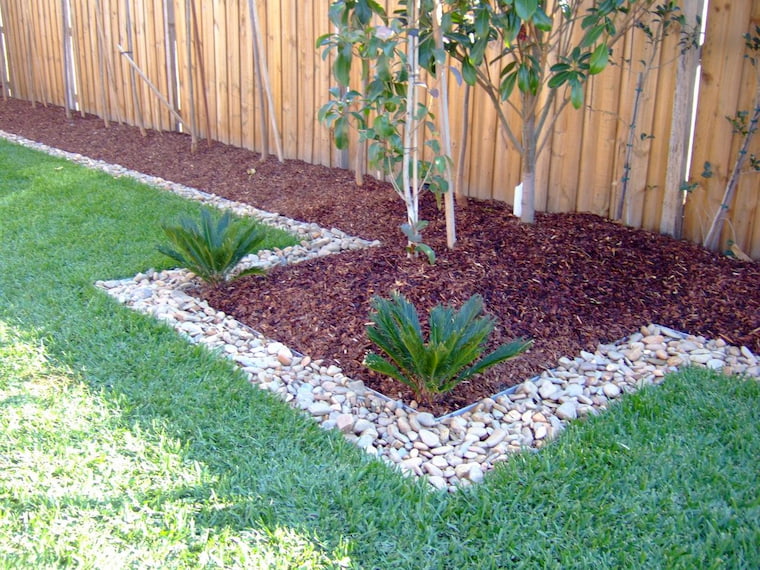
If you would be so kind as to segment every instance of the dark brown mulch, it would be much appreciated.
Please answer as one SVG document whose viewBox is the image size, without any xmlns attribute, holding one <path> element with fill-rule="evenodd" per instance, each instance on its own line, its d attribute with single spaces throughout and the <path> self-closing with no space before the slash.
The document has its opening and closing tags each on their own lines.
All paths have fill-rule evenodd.
<svg viewBox="0 0 760 570">
<path fill-rule="evenodd" d="M 508 206 L 499 203 L 470 201 L 467 209 L 458 211 L 459 242 L 453 252 L 445 248 L 443 220 L 432 199 L 425 200 L 422 217 L 432 222 L 423 235 L 439 256 L 435 266 L 405 257 L 399 225 L 404 219 L 403 205 L 388 185 L 369 178 L 363 187 L 355 186 L 351 173 L 295 161 L 258 163 L 257 154 L 217 143 L 191 154 L 187 135 L 151 132 L 144 139 L 135 128 L 115 125 L 107 129 L 96 118 L 66 120 L 61 108 L 31 108 L 27 102 L 0 102 L 0 129 L 21 134 L 34 140 L 167 178 L 302 220 L 311 221 L 384 243 L 383 247 L 333 256 L 271 271 L 266 277 L 247 277 L 215 291 L 203 291 L 210 302 L 258 330 L 314 358 L 336 363 L 348 374 L 394 397 L 412 398 L 407 389 L 369 373 L 360 363 L 370 346 L 364 335 L 371 297 L 397 290 L 411 298 L 423 314 L 436 303 L 460 304 L 475 292 L 483 295 L 487 311 L 499 318 L 492 345 L 523 335 L 536 341 L 530 352 L 462 386 L 431 409 L 437 414 L 460 407 L 554 366 L 559 357 L 593 349 L 598 343 L 615 341 L 652 322 L 746 346 L 760 353 L 760 264 L 739 262 L 711 254 L 695 245 L 627 227 L 587 214 L 541 214 L 533 226 L 519 224 Z M 255 166 L 255 176 L 245 172 Z"/>
</svg>

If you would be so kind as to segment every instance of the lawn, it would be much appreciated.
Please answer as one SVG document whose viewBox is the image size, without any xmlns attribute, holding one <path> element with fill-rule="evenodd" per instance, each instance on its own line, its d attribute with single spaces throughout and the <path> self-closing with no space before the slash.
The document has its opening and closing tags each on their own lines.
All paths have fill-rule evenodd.
<svg viewBox="0 0 760 570">
<path fill-rule="evenodd" d="M 98 173 L 0 141 L 0 558 L 3 567 L 211 567 L 334 568 L 647 567 L 751 568 L 760 566 L 760 384 L 697 370 L 687 370 L 623 400 L 604 415 L 574 425 L 539 453 L 523 453 L 488 474 L 484 483 L 451 495 L 437 492 L 375 460 L 265 392 L 252 388 L 232 364 L 186 342 L 168 327 L 123 307 L 92 286 L 96 280 L 126 277 L 149 268 L 168 268 L 172 263 L 157 252 L 161 222 L 199 208 L 172 195 Z"/>
</svg>

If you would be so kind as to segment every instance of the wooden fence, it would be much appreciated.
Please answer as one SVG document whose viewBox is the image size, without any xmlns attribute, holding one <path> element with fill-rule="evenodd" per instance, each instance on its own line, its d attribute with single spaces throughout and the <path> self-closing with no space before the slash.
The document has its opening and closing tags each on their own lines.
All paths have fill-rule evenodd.
<svg viewBox="0 0 760 570">
<path fill-rule="evenodd" d="M 262 74 L 256 72 L 255 57 L 257 50 L 251 19 L 251 0 L 1 0 L 0 69 L 4 95 L 67 108 L 149 129 L 180 130 L 261 152 L 277 146 Z M 681 165 L 690 149 L 693 153 L 692 169 L 685 177 L 699 185 L 688 195 L 683 222 L 683 237 L 699 243 L 717 209 L 741 142 L 725 118 L 750 107 L 755 88 L 753 68 L 744 57 L 743 35 L 760 23 L 760 3 L 755 0 L 709 1 L 700 80 L 693 90 L 679 75 L 678 35 L 669 36 L 647 74 L 637 118 L 624 222 L 632 226 L 673 233 L 665 205 L 683 195 Z M 653 48 L 642 33 L 630 33 L 613 48 L 617 63 L 588 83 L 584 110 L 565 109 L 539 162 L 537 209 L 555 212 L 587 211 L 612 218 L 620 195 L 637 83 Z M 317 37 L 332 30 L 327 18 L 329 2 L 258 1 L 257 12 L 276 125 L 282 134 L 283 156 L 335 167 L 348 167 L 349 152 L 335 150 L 329 133 L 317 120 L 317 110 L 329 98 L 331 60 L 314 49 Z M 467 117 L 464 112 L 464 88 L 452 80 L 451 113 L 454 157 L 465 143 L 464 190 L 469 196 L 513 202 L 513 190 L 520 177 L 520 154 L 502 139 L 491 103 L 480 89 L 474 89 Z M 745 173 L 732 205 L 723 243 L 731 240 L 754 259 L 760 259 L 760 174 Z M 699 97 L 693 147 L 688 144 L 688 102 L 695 95 Z M 714 174 L 707 180 L 699 176 L 708 161 Z M 704 0 L 685 0 L 687 13 Z M 752 151 L 760 155 L 760 140 L 754 140 Z M 464 142 L 460 134 L 466 122 L 469 134 Z M 681 124 L 674 127 L 674 108 Z"/>
</svg>

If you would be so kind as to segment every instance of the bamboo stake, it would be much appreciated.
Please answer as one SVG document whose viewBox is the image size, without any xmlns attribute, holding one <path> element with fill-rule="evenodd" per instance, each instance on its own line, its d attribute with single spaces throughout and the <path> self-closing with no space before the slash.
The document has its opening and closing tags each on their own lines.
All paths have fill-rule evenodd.
<svg viewBox="0 0 760 570">
<path fill-rule="evenodd" d="M 194 81 L 192 61 L 192 31 L 191 22 L 192 24 L 191 10 L 192 0 L 186 0 L 186 11 L 185 15 L 186 33 L 186 54 L 188 65 L 188 91 L 190 102 L 190 107 L 189 111 L 191 124 L 190 128 L 191 140 L 191 152 L 195 152 L 197 149 L 196 124 L 196 113 L 194 89 Z"/>
<path fill-rule="evenodd" d="M 8 91 L 10 88 L 10 81 L 5 81 L 8 79 L 8 70 L 5 66 L 5 61 L 8 56 L 8 53 L 6 48 L 5 27 L 5 20 L 7 13 L 5 10 L 5 4 L 0 3 L 0 17 L 2 17 L 3 25 L 0 29 L 0 76 L 0 85 L 2 85 L 3 93 L 3 100 L 8 101 Z"/>
<path fill-rule="evenodd" d="M 195 35 L 195 46 L 197 62 L 200 75 L 204 108 L 206 123 L 206 138 L 209 149 L 212 144 L 211 133 L 210 114 L 207 94 L 206 89 L 206 75 L 201 43 L 201 37 L 199 32 L 197 15 L 194 1 L 190 0 L 192 22 Z"/>
<path fill-rule="evenodd" d="M 119 43 L 117 46 L 120 51 L 121 55 L 125 57 L 128 62 L 135 70 L 141 78 L 145 81 L 147 85 L 154 93 L 162 104 L 165 106 L 176 120 L 189 128 L 189 127 L 182 117 L 174 110 L 169 102 L 160 91 L 137 65 L 128 52 L 127 53 Z"/>
<path fill-rule="evenodd" d="M 99 111 L 102 115 L 105 127 L 110 127 L 108 108 L 109 107 L 106 92 L 102 85 L 97 85 L 94 87 L 98 90 L 101 106 Z M 97 17 L 96 15 L 95 34 L 95 47 L 98 64 L 98 69 L 99 77 L 102 78 L 106 75 L 105 71 L 103 54 L 97 26 Z M 88 19 L 92 15 L 88 13 Z"/>
<path fill-rule="evenodd" d="M 140 133 L 143 136 L 148 135 L 144 126 L 144 119 L 137 86 L 136 77 L 134 69 L 130 68 L 130 82 L 134 109 Z M 127 48 L 130 55 L 133 53 L 132 21 L 130 4 L 131 0 L 124 0 L 125 11 Z"/>
<path fill-rule="evenodd" d="M 276 119 L 274 104 L 269 79 L 266 61 L 264 56 L 263 43 L 261 38 L 258 20 L 256 0 L 248 0 L 249 6 L 249 11 L 251 16 L 252 32 L 257 45 L 256 58 L 256 67 L 262 84 L 267 96 L 269 112 L 269 118 L 274 132 L 277 155 L 280 162 L 284 161 L 282 146 L 282 141 Z"/>
<path fill-rule="evenodd" d="M 175 79 L 177 76 L 177 54 L 175 50 L 176 38 L 176 29 L 174 8 L 174 4 L 172 0 L 163 0 L 164 30 L 164 39 L 167 74 L 168 99 L 174 109 L 177 110 L 177 96 L 175 93 Z M 174 122 L 173 129 L 177 130 L 179 125 Z"/>
<path fill-rule="evenodd" d="M 61 0 L 62 12 L 62 26 L 64 74 L 65 98 L 65 109 L 66 117 L 70 119 L 72 116 L 72 110 L 75 109 L 75 93 L 72 57 L 73 53 L 71 50 L 72 43 L 71 30 L 69 25 L 70 15 L 69 11 L 70 9 L 69 0 Z"/>
<path fill-rule="evenodd" d="M 259 72 L 255 72 L 255 78 L 257 90 L 258 100 L 260 103 L 262 114 L 261 120 L 258 122 L 260 126 L 262 141 L 262 145 L 260 160 L 263 163 L 268 157 L 270 152 L 269 139 L 269 125 L 266 119 L 265 98 L 263 83 Z M 253 46 L 254 64 L 254 68 L 258 70 L 258 64 L 257 55 L 258 49 L 255 40 Z"/>
<path fill-rule="evenodd" d="M 33 57 L 31 37 L 29 26 L 28 3 L 24 1 L 22 11 L 22 17 L 24 21 L 24 39 L 26 43 L 26 72 L 28 83 L 29 94 L 31 99 L 32 108 L 36 108 L 36 94 L 34 74 L 32 61 Z"/>
<path fill-rule="evenodd" d="M 114 78 L 113 68 L 110 55 L 107 50 L 100 0 L 96 0 L 96 25 L 98 36 L 99 46 L 99 50 L 103 56 L 110 93 L 118 123 L 120 124 L 124 123 L 116 88 Z"/>
</svg>

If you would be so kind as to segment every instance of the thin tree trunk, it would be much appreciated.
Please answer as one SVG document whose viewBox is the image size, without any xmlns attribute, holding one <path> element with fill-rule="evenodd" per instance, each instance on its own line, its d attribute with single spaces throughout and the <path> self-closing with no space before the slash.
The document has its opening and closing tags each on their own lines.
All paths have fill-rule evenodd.
<svg viewBox="0 0 760 570">
<path fill-rule="evenodd" d="M 538 134 L 535 127 L 535 96 L 528 94 L 521 94 L 524 113 L 522 132 L 522 144 L 523 148 L 522 165 L 522 183 L 523 187 L 521 204 L 522 208 L 521 215 L 521 222 L 531 224 L 535 222 L 535 177 L 537 161 L 537 145 Z"/>
<path fill-rule="evenodd" d="M 456 180 L 454 186 L 457 206 L 461 209 L 467 207 L 468 203 L 467 198 L 463 191 L 464 185 L 464 176 L 467 145 L 467 140 L 469 129 L 469 111 L 471 90 L 471 86 L 465 83 L 465 91 L 463 105 L 463 119 L 462 130 L 460 136 L 460 144 L 458 156 L 456 164 Z"/>
<path fill-rule="evenodd" d="M 628 199 L 628 195 L 632 157 L 634 142 L 635 131 L 638 118 L 638 114 L 645 76 L 644 72 L 640 72 L 638 76 L 637 83 L 635 90 L 636 93 L 633 108 L 633 114 L 629 130 L 626 146 L 626 150 L 624 166 L 624 173 L 622 179 L 621 190 L 615 212 L 615 220 L 621 220 L 623 216 L 623 211 Z"/>
<path fill-rule="evenodd" d="M 727 184 L 721 203 L 713 219 L 704 241 L 704 246 L 708 249 L 715 251 L 719 251 L 721 233 L 725 222 L 728 216 L 728 212 L 736 190 L 743 166 L 746 160 L 751 141 L 760 121 L 760 85 L 759 83 L 754 103 L 752 116 L 748 126 L 748 131 L 745 137 Z"/>
<path fill-rule="evenodd" d="M 446 156 L 446 166 L 445 177 L 448 183 L 449 187 L 444 196 L 445 215 L 447 235 L 447 247 L 452 250 L 456 242 L 456 224 L 454 198 L 455 189 L 451 169 L 451 158 L 452 152 L 449 116 L 448 81 L 448 71 L 445 65 L 441 65 L 436 70 L 439 75 L 439 121 L 444 152 Z M 443 38 L 438 17 L 443 15 L 440 0 L 436 0 L 433 15 L 433 27 L 436 49 L 443 52 Z"/>
<path fill-rule="evenodd" d="M 363 181 L 365 170 L 367 150 L 367 140 L 357 140 L 357 147 L 355 155 L 354 163 L 355 183 L 359 186 L 363 186 Z M 362 64 L 361 89 L 361 93 L 367 93 L 369 81 L 369 62 L 363 59 Z M 364 114 L 364 120 L 369 120 L 369 113 L 367 110 Z"/>
<path fill-rule="evenodd" d="M 416 84 L 418 71 L 416 58 L 417 52 L 417 33 L 408 33 L 407 40 L 407 61 L 409 68 L 409 85 L 406 102 L 404 138 L 404 151 L 402 161 L 402 194 L 406 207 L 410 236 L 408 243 L 409 256 L 413 255 L 415 243 L 410 237 L 418 233 L 418 212 L 416 202 L 418 190 L 416 172 L 416 121 L 414 117 L 414 111 L 416 107 L 416 95 L 417 89 Z M 418 0 L 411 0 L 407 6 L 408 21 L 410 28 L 415 28 L 417 21 L 417 14 Z M 414 173 L 410 174 L 410 167 L 414 168 Z"/>
</svg>

